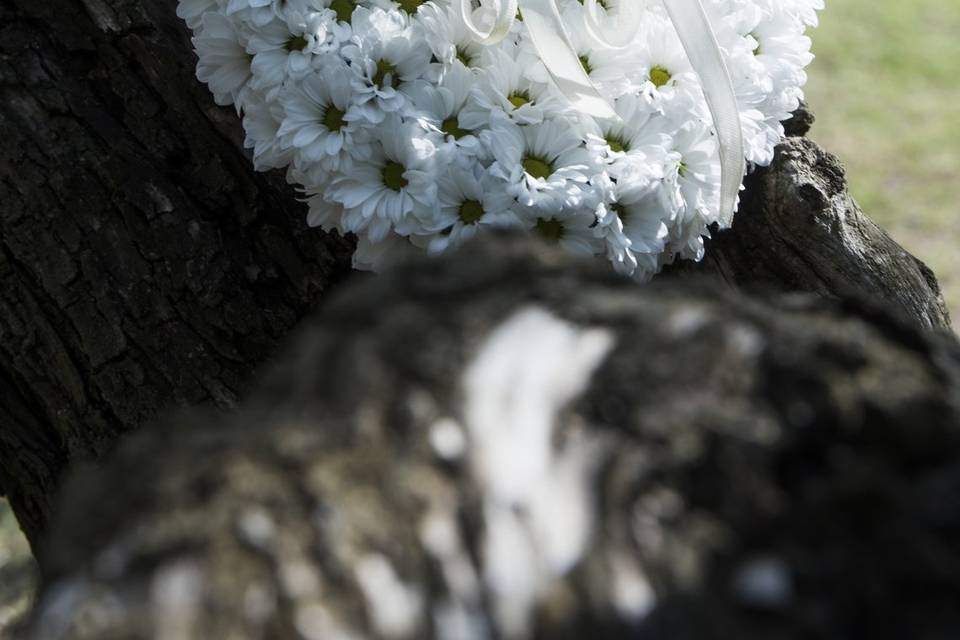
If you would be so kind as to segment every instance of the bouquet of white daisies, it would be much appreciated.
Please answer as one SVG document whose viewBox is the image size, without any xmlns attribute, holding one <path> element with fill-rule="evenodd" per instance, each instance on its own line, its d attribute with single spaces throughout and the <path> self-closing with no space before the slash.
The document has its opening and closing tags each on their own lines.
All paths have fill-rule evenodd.
<svg viewBox="0 0 960 640">
<path fill-rule="evenodd" d="M 454 0 L 181 0 L 177 12 L 194 31 L 198 78 L 207 84 L 220 104 L 237 106 L 257 170 L 286 168 L 289 181 L 300 185 L 309 204 L 308 223 L 357 235 L 356 267 L 373 269 L 392 254 L 414 248 L 441 253 L 492 227 L 528 229 L 580 255 L 605 257 L 618 272 L 644 280 L 677 256 L 700 259 L 709 224 L 729 224 L 723 188 L 733 174 L 734 197 L 744 166 L 768 165 L 783 134 L 782 122 L 798 107 L 812 54 L 804 29 L 815 24 L 823 0 L 703 0 L 702 15 L 719 67 L 710 69 L 666 0 L 548 0 L 526 0 L 486 0 L 478 6 Z M 725 141 L 719 116 L 725 103 L 732 112 L 735 132 Z M 724 71 L 722 89 L 710 95 L 717 68 Z M 573 59 L 576 72 L 562 66 Z"/>
</svg>

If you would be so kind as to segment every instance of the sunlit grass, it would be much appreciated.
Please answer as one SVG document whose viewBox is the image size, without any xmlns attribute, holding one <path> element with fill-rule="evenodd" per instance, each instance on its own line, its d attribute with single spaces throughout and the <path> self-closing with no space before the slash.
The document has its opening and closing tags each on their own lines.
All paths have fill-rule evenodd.
<svg viewBox="0 0 960 640">
<path fill-rule="evenodd" d="M 868 214 L 887 229 L 904 246 L 935 269 L 955 318 L 960 319 L 960 253 L 956 250 L 960 232 L 960 68 L 960 3 L 937 0 L 899 0 L 891 3 L 872 0 L 827 0 L 827 8 L 821 17 L 821 27 L 813 33 L 816 60 L 811 68 L 807 96 L 819 120 L 811 136 L 840 157 L 848 170 L 853 193 Z"/>
<path fill-rule="evenodd" d="M 34 572 L 29 555 L 29 548 L 6 502 L 0 498 L 0 638 L 6 638 L 5 632 L 10 625 L 27 610 L 30 601 Z"/>
</svg>

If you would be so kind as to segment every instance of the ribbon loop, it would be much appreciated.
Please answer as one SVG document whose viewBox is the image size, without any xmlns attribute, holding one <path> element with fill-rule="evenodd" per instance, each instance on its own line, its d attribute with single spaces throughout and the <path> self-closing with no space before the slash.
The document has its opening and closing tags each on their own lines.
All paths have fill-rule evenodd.
<svg viewBox="0 0 960 640">
<path fill-rule="evenodd" d="M 510 32 L 515 21 L 518 8 L 518 0 L 493 0 L 493 16 L 491 25 L 487 30 L 477 26 L 473 16 L 472 0 L 460 0 L 460 14 L 465 26 L 477 42 L 484 45 L 494 45 L 503 40 Z"/>
</svg>

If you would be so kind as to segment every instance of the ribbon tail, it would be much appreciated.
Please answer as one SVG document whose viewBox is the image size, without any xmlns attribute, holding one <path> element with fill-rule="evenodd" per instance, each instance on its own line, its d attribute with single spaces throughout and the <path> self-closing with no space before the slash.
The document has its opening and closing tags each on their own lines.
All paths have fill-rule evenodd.
<svg viewBox="0 0 960 640">
<path fill-rule="evenodd" d="M 745 172 L 743 135 L 739 115 L 739 109 L 730 74 L 712 27 L 700 0 L 663 0 L 666 8 L 692 66 L 698 74 L 717 135 L 721 165 L 721 198 L 719 220 L 722 229 L 731 226 L 738 196 Z"/>
<path fill-rule="evenodd" d="M 555 0 L 518 0 L 523 22 L 527 29 L 533 44 L 550 75 L 563 95 L 580 111 L 595 117 L 617 119 L 616 113 L 608 101 L 603 98 L 588 76 L 582 65 L 564 25 Z"/>
</svg>

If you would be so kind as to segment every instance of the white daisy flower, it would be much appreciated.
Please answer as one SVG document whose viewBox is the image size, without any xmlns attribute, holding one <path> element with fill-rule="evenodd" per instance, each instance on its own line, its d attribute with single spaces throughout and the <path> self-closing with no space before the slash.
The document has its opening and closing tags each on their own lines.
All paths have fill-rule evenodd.
<svg viewBox="0 0 960 640">
<path fill-rule="evenodd" d="M 597 222 L 595 213 L 592 209 L 577 206 L 560 208 L 550 205 L 533 206 L 516 208 L 517 215 L 524 227 L 548 242 L 557 244 L 575 255 L 589 257 L 602 254 L 605 250 L 604 241 L 593 232 Z"/>
<path fill-rule="evenodd" d="M 275 101 L 269 101 L 259 92 L 250 92 L 245 99 L 243 114 L 243 126 L 246 134 L 244 144 L 245 148 L 252 148 L 254 166 L 256 170 L 263 171 L 285 167 L 292 161 L 293 150 L 278 133 L 283 116 L 283 107 Z"/>
<path fill-rule="evenodd" d="M 555 94 L 547 83 L 533 81 L 526 75 L 518 58 L 520 49 L 514 45 L 490 50 L 485 54 L 485 72 L 474 89 L 474 99 L 464 112 L 461 119 L 466 127 L 476 129 L 488 126 L 497 113 L 504 113 L 517 124 L 537 124 L 543 122 L 545 118 L 559 114 L 569 109 L 565 100 Z"/>
<path fill-rule="evenodd" d="M 591 190 L 587 180 L 596 168 L 592 158 L 579 137 L 565 121 L 557 119 L 522 127 L 502 117 L 495 121 L 490 129 L 481 133 L 481 138 L 496 160 L 490 169 L 491 174 L 507 182 L 509 192 L 524 206 L 540 205 L 545 207 L 568 208 L 581 206 Z"/>
<path fill-rule="evenodd" d="M 477 167 L 469 169 L 452 165 L 438 180 L 437 206 L 434 217 L 424 226 L 431 235 L 410 238 L 416 245 L 426 247 L 429 253 L 439 253 L 459 245 L 475 236 L 483 226 L 509 227 L 518 225 L 519 221 L 513 211 L 514 199 L 507 191 L 503 182 L 494 178 Z"/>
<path fill-rule="evenodd" d="M 490 158 L 477 136 L 479 132 L 464 126 L 462 115 L 471 99 L 472 75 L 465 67 L 451 67 L 449 71 L 438 84 L 421 81 L 412 82 L 406 91 L 411 101 L 413 111 L 411 115 L 419 119 L 424 126 L 436 130 L 443 138 L 442 151 L 448 161 L 463 165 L 469 165 Z"/>
<path fill-rule="evenodd" d="M 326 231 L 336 231 L 342 233 L 347 233 L 342 225 L 342 221 L 344 210 L 341 204 L 328 198 L 325 192 L 328 185 L 328 181 L 318 185 L 305 185 L 304 193 L 306 202 L 308 206 L 307 224 L 311 227 L 319 227 Z"/>
<path fill-rule="evenodd" d="M 698 79 L 692 68 L 675 30 L 667 18 L 659 13 L 650 12 L 644 19 L 635 45 L 631 48 L 632 70 L 628 72 L 631 80 L 648 98 L 657 102 L 681 97 L 685 94 L 696 93 L 696 100 L 702 100 Z"/>
<path fill-rule="evenodd" d="M 245 50 L 246 43 L 233 21 L 220 13 L 209 12 L 202 14 L 202 30 L 192 39 L 198 56 L 197 79 L 207 84 L 219 105 L 227 105 L 233 103 L 237 95 L 251 77 L 251 57 Z"/>
<path fill-rule="evenodd" d="M 804 69 L 813 59 L 810 38 L 802 34 L 802 29 L 794 17 L 780 14 L 760 22 L 750 33 L 757 43 L 754 53 L 758 62 L 763 65 L 777 87 L 788 85 L 799 86 L 805 83 L 805 74 Z"/>
<path fill-rule="evenodd" d="M 672 219 L 670 208 L 657 191 L 634 187 L 629 185 L 617 184 L 612 188 L 613 200 L 608 210 L 616 215 L 623 235 L 629 242 L 629 250 L 635 267 L 631 275 L 638 280 L 647 280 L 658 271 L 660 264 L 659 257 L 664 251 L 669 235 L 668 225 Z"/>
<path fill-rule="evenodd" d="M 716 141 L 711 129 L 705 122 L 694 120 L 683 125 L 672 134 L 667 152 L 667 164 L 664 182 L 668 196 L 684 214 L 686 220 L 697 214 L 707 219 L 709 223 L 715 221 L 719 204 L 720 163 Z"/>
<path fill-rule="evenodd" d="M 418 21 L 423 25 L 427 42 L 435 57 L 447 67 L 458 64 L 470 69 L 480 70 L 485 46 L 478 43 L 466 26 L 456 2 L 441 4 L 428 3 L 419 10 Z"/>
<path fill-rule="evenodd" d="M 825 6 L 824 0 L 782 0 L 787 10 L 798 17 L 803 24 L 812 27 L 817 27 L 819 23 L 817 12 L 822 11 Z"/>
<path fill-rule="evenodd" d="M 426 233 L 423 220 L 429 220 L 436 201 L 436 149 L 433 139 L 416 123 L 403 124 L 393 116 L 383 124 L 379 137 L 381 144 L 373 147 L 371 158 L 355 161 L 350 170 L 334 177 L 327 192 L 328 198 L 344 206 L 343 229 L 355 233 L 365 233 L 374 242 L 380 242 L 391 231 L 404 235 Z"/>
<path fill-rule="evenodd" d="M 417 15 L 430 5 L 427 0 L 371 0 L 371 6 L 373 6 L 389 10 L 398 10 L 412 17 Z"/>
<path fill-rule="evenodd" d="M 192 30 L 197 30 L 201 28 L 203 14 L 208 12 L 217 11 L 223 8 L 223 2 L 220 0 L 179 0 L 176 11 L 178 17 L 184 20 Z"/>
<path fill-rule="evenodd" d="M 390 234 L 381 240 L 373 241 L 370 237 L 362 235 L 357 238 L 357 247 L 352 258 L 352 265 L 354 269 L 366 271 L 381 271 L 396 263 L 410 258 L 418 254 L 419 250 L 412 244 L 408 238 L 392 234 Z"/>
<path fill-rule="evenodd" d="M 636 273 L 638 266 L 637 258 L 631 250 L 631 242 L 625 232 L 623 223 L 612 204 L 607 202 L 603 202 L 595 209 L 596 223 L 593 228 L 593 235 L 604 243 L 606 259 L 612 264 L 615 271 L 623 275 L 631 276 Z"/>
<path fill-rule="evenodd" d="M 321 11 L 327 7 L 329 0 L 218 0 L 219 4 L 225 5 L 224 13 L 229 16 L 234 16 L 240 19 L 247 21 L 257 28 L 263 27 L 278 18 L 285 21 L 297 14 L 304 15 L 308 13 Z"/>
<path fill-rule="evenodd" d="M 226 15 L 248 20 L 258 27 L 266 24 L 276 17 L 272 0 L 227 0 L 224 12 Z"/>
<path fill-rule="evenodd" d="M 586 118 L 580 119 L 580 128 L 585 139 L 587 149 L 597 157 L 599 161 L 607 165 L 606 170 L 615 178 L 624 178 L 628 175 L 634 180 L 649 182 L 662 179 L 665 175 L 666 149 L 671 145 L 669 132 L 673 129 L 670 121 L 649 109 L 646 101 L 635 95 L 625 95 L 614 104 L 619 120 L 609 120 Z"/>
<path fill-rule="evenodd" d="M 422 29 L 418 24 L 409 24 L 402 12 L 360 7 L 354 10 L 352 22 L 354 35 L 351 43 L 343 48 L 342 53 L 351 66 L 353 87 L 364 117 L 374 124 L 383 121 L 387 114 L 400 112 L 406 104 L 406 97 L 401 91 L 402 85 L 430 75 L 432 71 L 430 50 L 426 43 Z"/>
<path fill-rule="evenodd" d="M 353 93 L 347 66 L 338 58 L 332 56 L 323 60 L 319 70 L 312 72 L 299 83 L 287 89 L 283 97 L 285 116 L 277 134 L 296 150 L 297 167 L 304 171 L 309 171 L 311 165 L 317 164 L 325 171 L 348 171 L 354 157 L 364 158 L 370 155 L 370 138 L 361 134 L 366 124 L 353 101 Z"/>
<path fill-rule="evenodd" d="M 248 50 L 253 56 L 252 67 L 253 75 L 252 86 L 264 92 L 269 99 L 274 99 L 285 81 L 289 78 L 301 79 L 310 72 L 316 56 L 336 50 L 342 40 L 350 36 L 350 30 L 336 20 L 336 13 L 328 8 L 321 11 L 304 14 L 291 14 L 285 19 L 277 18 L 255 30 L 247 46 Z"/>
</svg>

